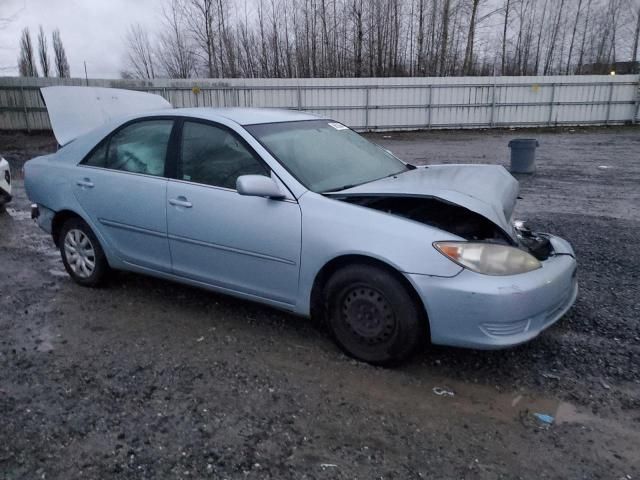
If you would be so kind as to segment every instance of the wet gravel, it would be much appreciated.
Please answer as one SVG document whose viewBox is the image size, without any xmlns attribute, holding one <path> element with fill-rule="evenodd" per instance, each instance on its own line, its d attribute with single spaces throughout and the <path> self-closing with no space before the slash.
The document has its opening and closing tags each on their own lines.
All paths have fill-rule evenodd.
<svg viewBox="0 0 640 480">
<path fill-rule="evenodd" d="M 104 289 L 84 289 L 69 281 L 50 239 L 26 218 L 28 203 L 19 178 L 16 182 L 16 199 L 0 220 L 0 479 L 35 478 L 626 478 L 640 475 L 640 341 L 639 290 L 640 257 L 636 247 L 640 233 L 640 131 L 636 128 L 600 128 L 587 130 L 430 132 L 375 134 L 370 137 L 413 163 L 483 162 L 508 164 L 507 142 L 512 138 L 532 135 L 540 141 L 537 174 L 520 177 L 522 196 L 516 215 L 570 240 L 578 254 L 580 291 L 575 307 L 557 324 L 528 345 L 504 351 L 484 352 L 438 347 L 427 348 L 406 365 L 389 371 L 347 359 L 312 322 L 261 306 L 159 280 L 123 273 L 115 275 Z M 18 173 L 23 161 L 56 146 L 48 135 L 0 134 L 0 152 Z M 532 416 L 535 412 L 554 415 L 555 423 L 547 427 Z M 453 392 L 454 396 L 434 396 L 434 386 Z"/>
</svg>

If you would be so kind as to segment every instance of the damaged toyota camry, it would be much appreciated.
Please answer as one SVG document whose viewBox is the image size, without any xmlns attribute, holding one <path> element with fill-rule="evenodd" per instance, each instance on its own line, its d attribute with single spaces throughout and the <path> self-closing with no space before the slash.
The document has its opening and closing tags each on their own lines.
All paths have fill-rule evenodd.
<svg viewBox="0 0 640 480">
<path fill-rule="evenodd" d="M 74 87 L 50 87 L 42 90 L 60 148 L 56 153 L 33 159 L 25 164 L 25 184 L 36 222 L 54 238 L 70 278 L 87 287 L 101 284 L 111 269 L 138 272 L 252 300 L 326 322 L 337 344 L 351 356 L 377 365 L 404 361 L 422 342 L 480 349 L 504 348 L 531 340 L 563 316 L 575 301 L 577 290 L 575 253 L 568 242 L 552 234 L 532 232 L 524 223 L 511 220 L 519 184 L 501 165 L 442 165 L 412 166 L 337 122 L 299 111 L 241 108 L 217 109 L 175 109 L 159 96 L 120 90 Z"/>
</svg>

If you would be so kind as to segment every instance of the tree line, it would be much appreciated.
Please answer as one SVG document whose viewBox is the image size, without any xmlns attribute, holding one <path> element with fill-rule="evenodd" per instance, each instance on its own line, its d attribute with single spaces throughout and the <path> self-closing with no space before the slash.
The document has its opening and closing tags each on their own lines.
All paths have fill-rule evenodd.
<svg viewBox="0 0 640 480">
<path fill-rule="evenodd" d="M 70 78 L 70 70 L 64 46 L 58 28 L 52 32 L 51 39 L 53 54 L 53 61 L 49 54 L 49 43 L 42 26 L 40 26 L 38 31 L 37 40 L 37 45 L 34 46 L 28 26 L 22 30 L 19 44 L 20 51 L 18 59 L 18 67 L 20 76 L 35 77 L 41 76 L 46 77 L 55 76 L 63 78 Z M 40 67 L 38 70 L 38 63 Z"/>
<path fill-rule="evenodd" d="M 134 78 L 245 77 L 318 77 L 504 75 L 534 75 L 606 73 L 615 62 L 637 60 L 640 31 L 640 0 L 243 0 L 164 0 L 159 10 L 161 24 L 157 31 L 150 31 L 138 24 L 131 25 L 126 35 L 126 68 L 121 75 Z"/>
</svg>

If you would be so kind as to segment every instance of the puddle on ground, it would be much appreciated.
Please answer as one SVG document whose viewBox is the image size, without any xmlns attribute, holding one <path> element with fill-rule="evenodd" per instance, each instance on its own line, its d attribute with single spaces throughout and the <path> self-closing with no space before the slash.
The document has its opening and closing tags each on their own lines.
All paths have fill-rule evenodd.
<svg viewBox="0 0 640 480">
<path fill-rule="evenodd" d="M 360 367 L 349 371 L 342 371 L 338 374 L 327 369 L 323 379 L 329 389 L 338 389 L 347 396 L 365 397 L 375 405 L 389 405 L 401 411 L 411 411 L 428 425 L 436 417 L 460 414 L 466 416 L 487 418 L 508 423 L 518 423 L 528 428 L 547 428 L 566 424 L 585 425 L 604 431 L 613 431 L 621 438 L 633 439 L 634 444 L 640 444 L 640 431 L 614 419 L 597 416 L 587 409 L 556 398 L 546 397 L 525 390 L 507 391 L 486 385 L 463 382 L 432 374 L 422 369 L 409 372 L 374 370 L 364 375 Z M 272 352 L 265 361 L 282 370 L 288 370 L 301 376 L 305 375 L 305 369 L 284 358 L 278 353 Z"/>
<path fill-rule="evenodd" d="M 627 425 L 593 414 L 590 410 L 556 398 L 546 397 L 523 390 L 516 392 L 502 392 L 488 386 L 447 380 L 446 385 L 456 394 L 446 399 L 439 398 L 440 402 L 445 401 L 452 407 L 464 413 L 477 414 L 509 422 L 517 422 L 534 427 L 546 428 L 552 425 L 563 425 L 567 424 L 588 425 L 610 431 L 614 431 L 623 436 L 640 439 L 640 433 Z M 548 419 L 550 423 L 541 420 L 536 414 Z M 429 402 L 432 407 L 434 402 Z"/>
</svg>

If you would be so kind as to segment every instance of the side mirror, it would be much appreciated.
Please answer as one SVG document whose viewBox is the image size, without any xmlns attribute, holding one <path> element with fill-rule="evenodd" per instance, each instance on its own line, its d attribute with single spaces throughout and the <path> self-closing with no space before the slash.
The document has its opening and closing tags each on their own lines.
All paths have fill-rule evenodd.
<svg viewBox="0 0 640 480">
<path fill-rule="evenodd" d="M 285 198 L 284 194 L 276 183 L 272 178 L 261 175 L 243 175 L 237 178 L 236 187 L 237 191 L 240 195 L 265 197 L 273 199 L 280 199 Z"/>
</svg>

